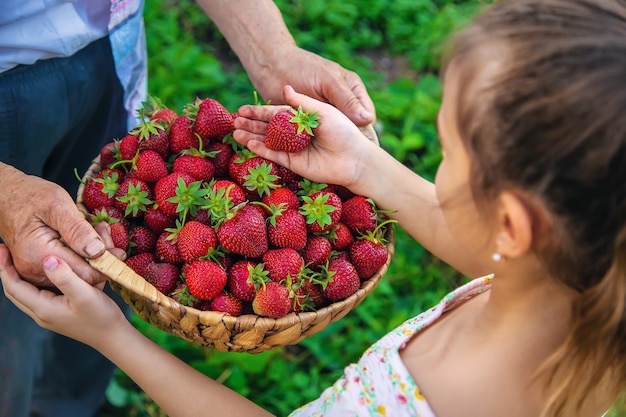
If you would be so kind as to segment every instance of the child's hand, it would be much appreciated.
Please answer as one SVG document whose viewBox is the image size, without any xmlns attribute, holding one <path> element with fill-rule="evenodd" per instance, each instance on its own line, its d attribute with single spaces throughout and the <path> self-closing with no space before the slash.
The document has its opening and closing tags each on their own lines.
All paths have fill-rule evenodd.
<svg viewBox="0 0 626 417">
<path fill-rule="evenodd" d="M 285 102 L 296 109 L 301 105 L 303 109 L 319 113 L 319 126 L 314 129 L 314 137 L 310 146 L 301 152 L 291 153 L 276 151 L 267 148 L 264 143 L 268 123 L 273 115 L 288 108 L 284 106 L 261 106 L 245 105 L 238 110 L 239 116 L 235 121 L 235 129 L 234 137 L 236 141 L 246 146 L 252 151 L 260 156 L 273 161 L 308 179 L 322 183 L 331 183 L 352 188 L 361 177 L 362 170 L 367 169 L 368 150 L 370 146 L 374 146 L 348 118 L 333 106 L 295 92 L 292 87 L 288 86 L 284 89 Z"/>
<path fill-rule="evenodd" d="M 115 302 L 99 289 L 90 285 L 78 276 L 74 272 L 65 261 L 55 256 L 49 256 L 44 259 L 43 269 L 47 277 L 60 291 L 63 295 L 44 289 L 39 289 L 29 282 L 22 280 L 13 265 L 10 253 L 6 245 L 0 243 L 0 277 L 6 296 L 21 310 L 35 320 L 37 324 L 43 327 L 93 346 L 105 342 L 117 328 L 122 328 L 128 325 L 126 318 Z"/>
</svg>

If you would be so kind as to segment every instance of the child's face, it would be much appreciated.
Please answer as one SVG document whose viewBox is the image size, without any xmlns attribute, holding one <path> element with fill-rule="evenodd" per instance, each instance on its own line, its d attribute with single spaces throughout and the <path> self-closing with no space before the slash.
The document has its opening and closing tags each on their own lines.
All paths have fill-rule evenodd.
<svg viewBox="0 0 626 417">
<path fill-rule="evenodd" d="M 485 254 L 488 236 L 488 226 L 484 217 L 480 216 L 470 189 L 470 158 L 461 138 L 456 121 L 458 83 L 458 79 L 452 66 L 446 74 L 444 86 L 442 106 L 439 111 L 437 122 L 440 140 L 442 146 L 443 158 L 439 166 L 435 179 L 436 190 L 437 196 L 450 231 L 458 242 L 469 251 L 479 256 Z"/>
</svg>

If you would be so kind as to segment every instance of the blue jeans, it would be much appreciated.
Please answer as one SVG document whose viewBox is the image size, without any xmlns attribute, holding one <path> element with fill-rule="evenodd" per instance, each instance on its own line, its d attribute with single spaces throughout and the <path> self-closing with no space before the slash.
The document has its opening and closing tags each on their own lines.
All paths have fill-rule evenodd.
<svg viewBox="0 0 626 417">
<path fill-rule="evenodd" d="M 62 185 L 74 198 L 79 184 L 74 174 L 74 168 L 83 174 L 103 145 L 115 138 L 122 138 L 126 131 L 126 113 L 122 104 L 122 89 L 116 76 L 108 37 L 93 43 L 70 57 L 45 60 L 26 66 L 19 66 L 0 74 L 0 160 L 30 174 L 42 177 Z M 0 417 L 90 417 L 95 415 L 103 402 L 106 388 L 111 378 L 114 366 L 96 351 L 83 344 L 42 329 L 0 294 Z M 125 305 L 117 296 L 118 304 Z"/>
</svg>

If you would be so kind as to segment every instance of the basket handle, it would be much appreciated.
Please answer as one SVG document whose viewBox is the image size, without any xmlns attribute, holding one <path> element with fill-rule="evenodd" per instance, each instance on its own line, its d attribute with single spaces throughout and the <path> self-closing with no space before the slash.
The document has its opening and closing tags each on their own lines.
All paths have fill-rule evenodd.
<svg viewBox="0 0 626 417">
<path fill-rule="evenodd" d="M 371 141 L 377 144 L 377 145 L 381 144 L 379 142 L 378 136 L 372 124 L 367 124 L 369 125 L 359 127 L 359 128 L 364 135 L 365 136 Z"/>
<path fill-rule="evenodd" d="M 132 292 L 140 294 L 154 302 L 158 301 L 161 297 L 161 293 L 141 276 L 135 272 L 122 261 L 110 252 L 105 250 L 104 254 L 97 258 L 87 260 L 92 267 L 105 275 L 110 279 Z"/>
</svg>

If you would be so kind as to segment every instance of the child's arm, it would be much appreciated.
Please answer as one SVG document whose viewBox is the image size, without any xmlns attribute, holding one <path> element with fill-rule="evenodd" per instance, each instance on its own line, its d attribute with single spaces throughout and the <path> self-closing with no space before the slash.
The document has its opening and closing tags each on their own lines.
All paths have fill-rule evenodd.
<svg viewBox="0 0 626 417">
<path fill-rule="evenodd" d="M 63 260 L 50 256 L 44 260 L 44 270 L 49 279 L 64 295 L 59 295 L 46 290 L 41 290 L 20 278 L 13 265 L 6 245 L 0 244 L 0 275 L 6 296 L 24 312 L 34 319 L 39 325 L 94 347 L 107 357 L 135 381 L 170 417 L 187 416 L 191 417 L 215 415 L 222 416 L 269 416 L 270 414 L 242 396 L 202 374 L 159 347 L 141 334 L 128 322 L 118 307 L 106 294 L 90 285 L 77 276 Z"/>
<path fill-rule="evenodd" d="M 372 198 L 379 208 L 392 211 L 390 217 L 398 221 L 399 225 L 436 256 L 468 276 L 479 276 L 489 272 L 464 250 L 450 234 L 435 192 L 434 184 L 411 171 L 374 143 L 370 142 L 349 119 L 332 106 L 295 92 L 291 87 L 286 87 L 284 93 L 286 103 L 296 108 L 301 105 L 305 109 L 318 112 L 320 126 L 314 129 L 315 137 L 309 148 L 297 153 L 278 152 L 268 149 L 263 143 L 268 122 L 273 114 L 285 108 L 281 106 L 244 106 L 238 110 L 240 117 L 235 120 L 235 139 L 259 155 L 274 161 L 313 181 L 347 186 L 352 192 Z"/>
</svg>

